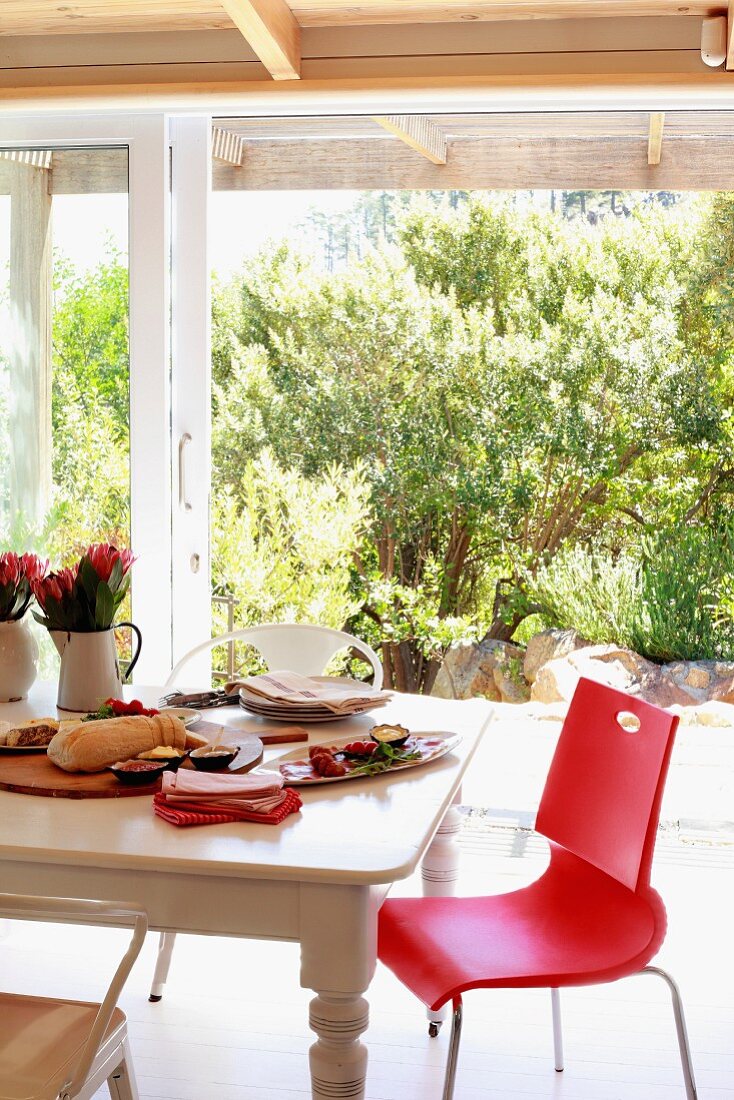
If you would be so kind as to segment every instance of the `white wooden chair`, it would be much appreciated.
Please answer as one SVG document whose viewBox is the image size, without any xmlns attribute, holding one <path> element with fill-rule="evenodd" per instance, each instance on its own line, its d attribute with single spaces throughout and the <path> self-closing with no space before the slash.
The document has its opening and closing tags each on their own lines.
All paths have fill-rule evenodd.
<svg viewBox="0 0 734 1100">
<path fill-rule="evenodd" d="M 332 657 L 341 650 L 348 648 L 356 650 L 366 658 L 374 672 L 373 687 L 378 690 L 382 687 L 383 671 L 379 657 L 369 645 L 349 633 L 317 625 L 285 623 L 281 624 L 268 624 L 239 629 L 207 640 L 190 650 L 173 668 L 165 684 L 165 690 L 176 687 L 182 670 L 190 660 L 216 646 L 242 640 L 257 649 L 262 655 L 269 669 L 285 669 L 307 676 L 320 675 Z"/>
<path fill-rule="evenodd" d="M 106 1081 L 112 1100 L 139 1100 L 130 1054 L 125 1015 L 117 1006 L 118 997 L 143 944 L 147 928 L 147 914 L 132 904 L 0 894 L 0 916 L 23 920 L 60 921 L 84 924 L 133 925 L 132 938 L 101 1003 L 95 1003 L 0 993 L 0 1100 L 89 1100 Z"/>
<path fill-rule="evenodd" d="M 269 669 L 285 669 L 309 676 L 320 675 L 332 657 L 341 650 L 348 648 L 358 651 L 371 664 L 373 671 L 373 687 L 380 691 L 383 681 L 383 671 L 379 657 L 368 644 L 348 633 L 316 625 L 287 623 L 283 624 L 269 624 L 240 629 L 209 639 L 190 650 L 174 667 L 165 684 L 166 691 L 177 686 L 181 672 L 189 660 L 218 645 L 241 640 L 259 650 Z M 170 965 L 176 934 L 164 932 L 160 937 L 157 961 L 149 998 L 153 1003 L 161 1000 Z"/>
</svg>

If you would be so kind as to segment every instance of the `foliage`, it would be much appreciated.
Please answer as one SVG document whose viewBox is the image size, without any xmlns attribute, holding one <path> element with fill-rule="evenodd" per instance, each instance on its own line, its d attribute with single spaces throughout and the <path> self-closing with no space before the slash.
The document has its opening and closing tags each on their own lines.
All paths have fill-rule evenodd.
<svg viewBox="0 0 734 1100">
<path fill-rule="evenodd" d="M 384 245 L 337 275 L 323 274 L 284 244 L 249 262 L 241 277 L 239 303 L 227 292 L 227 342 L 218 342 L 216 401 L 221 419 L 222 475 L 231 485 L 238 468 L 268 441 L 279 463 L 311 478 L 338 461 L 348 469 L 360 463 L 370 486 L 370 525 L 358 557 L 356 582 L 363 594 L 363 614 L 382 650 L 389 681 L 404 690 L 429 689 L 449 630 L 425 626 L 453 621 L 463 632 L 488 622 L 490 636 L 508 638 L 532 608 L 522 582 L 565 546 L 604 534 L 624 545 L 632 525 L 657 523 L 671 506 L 664 490 L 650 500 L 651 515 L 639 514 L 652 478 L 664 486 L 675 456 L 691 473 L 679 510 L 693 509 L 705 490 L 706 464 L 695 457 L 715 452 L 722 437 L 722 409 L 711 365 L 698 351 L 698 324 L 686 314 L 686 277 L 695 240 L 695 221 L 642 207 L 626 220 L 581 227 L 486 196 L 472 195 L 456 207 L 417 200 L 397 218 L 398 248 Z M 494 593 L 487 593 L 487 577 L 495 577 Z"/>
<path fill-rule="evenodd" d="M 625 647 L 633 647 L 637 638 L 642 601 L 642 588 L 639 557 L 626 553 L 614 558 L 607 553 L 589 550 L 579 544 L 564 549 L 533 577 L 527 578 L 531 593 L 548 622 L 563 629 L 575 629 L 585 639 L 594 644 L 615 643 Z"/>
<path fill-rule="evenodd" d="M 350 569 L 367 514 L 367 489 L 359 469 L 348 471 L 334 465 L 320 476 L 305 478 L 296 471 L 280 469 L 270 452 L 264 450 L 258 458 L 245 463 L 236 493 L 230 488 L 217 493 L 212 500 L 212 545 L 213 587 L 215 594 L 235 597 L 239 627 L 269 622 L 311 622 L 340 629 L 359 604 L 350 593 Z M 215 630 L 227 629 L 221 618 L 215 622 Z"/>
<path fill-rule="evenodd" d="M 640 620 L 634 640 L 635 648 L 652 659 L 662 662 L 692 659 L 715 659 L 734 660 L 734 525 L 730 524 L 711 527 L 696 526 L 646 540 L 641 575 L 641 603 Z"/>
<path fill-rule="evenodd" d="M 697 525 L 643 538 L 637 555 L 627 552 L 614 559 L 607 553 L 591 551 L 577 546 L 560 553 L 552 562 L 529 581 L 534 595 L 549 621 L 562 628 L 574 628 L 591 643 L 612 643 L 633 649 L 649 659 L 660 662 L 705 659 L 734 660 L 734 526 L 701 527 Z"/>
</svg>

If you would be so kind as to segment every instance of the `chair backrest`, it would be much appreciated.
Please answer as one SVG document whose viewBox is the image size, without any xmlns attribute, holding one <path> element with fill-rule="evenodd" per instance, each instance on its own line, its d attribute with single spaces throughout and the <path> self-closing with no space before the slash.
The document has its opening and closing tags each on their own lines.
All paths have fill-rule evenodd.
<svg viewBox="0 0 734 1100">
<path fill-rule="evenodd" d="M 369 645 L 351 634 L 334 629 L 316 625 L 286 623 L 282 624 L 268 624 L 240 629 L 208 640 L 197 646 L 184 656 L 173 669 L 166 683 L 165 688 L 180 686 L 175 682 L 186 663 L 195 656 L 215 646 L 233 641 L 243 641 L 259 650 L 270 670 L 284 669 L 309 676 L 320 675 L 332 657 L 342 649 L 351 648 L 362 654 L 374 670 L 373 686 L 378 690 L 382 687 L 383 671 L 379 657 Z"/>
<path fill-rule="evenodd" d="M 147 914 L 138 905 L 131 903 L 7 894 L 0 892 L 0 916 L 21 920 L 55 921 L 62 920 L 69 923 L 126 926 L 132 925 L 132 936 L 127 950 L 119 963 L 93 1021 L 90 1032 L 75 1066 L 69 1065 L 70 1076 L 60 1095 L 74 1097 L 82 1090 L 107 1031 L 116 1005 L 125 982 L 142 948 L 148 927 Z"/>
<path fill-rule="evenodd" d="M 574 695 L 551 763 L 536 822 L 537 831 L 634 890 L 648 886 L 661 800 L 679 718 L 637 698 L 586 679 L 581 679 Z M 619 717 L 632 714 L 640 725 L 638 729 L 624 728 Z"/>
</svg>

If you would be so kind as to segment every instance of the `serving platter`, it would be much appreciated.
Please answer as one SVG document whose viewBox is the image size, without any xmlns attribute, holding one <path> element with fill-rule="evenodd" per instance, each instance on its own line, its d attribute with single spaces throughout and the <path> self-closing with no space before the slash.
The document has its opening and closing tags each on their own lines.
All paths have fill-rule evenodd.
<svg viewBox="0 0 734 1100">
<path fill-rule="evenodd" d="M 287 786 L 308 786 L 341 782 L 352 779 L 375 778 L 386 776 L 398 771 L 422 766 L 440 758 L 453 750 L 463 740 L 459 734 L 446 731 L 420 731 L 411 734 L 403 747 L 407 750 L 416 749 L 421 752 L 421 759 L 396 764 L 374 776 L 367 776 L 357 771 L 348 771 L 345 775 L 328 777 L 315 774 L 308 757 L 308 748 L 292 751 L 281 755 L 256 768 L 257 775 L 264 772 L 282 775 Z M 356 740 L 353 735 L 322 742 L 325 747 L 338 751 Z"/>
</svg>

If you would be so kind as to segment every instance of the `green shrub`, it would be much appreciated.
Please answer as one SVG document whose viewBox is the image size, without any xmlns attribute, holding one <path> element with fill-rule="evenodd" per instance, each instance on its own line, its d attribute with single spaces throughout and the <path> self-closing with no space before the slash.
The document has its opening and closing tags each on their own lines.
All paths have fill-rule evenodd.
<svg viewBox="0 0 734 1100">
<path fill-rule="evenodd" d="M 609 643 L 629 647 L 647 658 L 661 663 L 678 660 L 717 659 L 734 660 L 734 526 L 689 527 L 646 537 L 637 555 L 631 552 L 613 558 L 609 553 L 576 547 L 560 553 L 529 582 L 531 593 L 547 619 L 560 628 L 573 628 L 592 643 Z"/>
<path fill-rule="evenodd" d="M 714 527 L 690 527 L 648 540 L 643 549 L 644 556 L 641 571 L 641 606 L 634 637 L 635 648 L 653 660 L 664 662 L 677 660 L 714 659 L 734 660 L 734 525 Z"/>
<path fill-rule="evenodd" d="M 636 630 L 642 604 L 642 593 L 639 561 L 626 553 L 615 559 L 603 552 L 593 552 L 580 545 L 558 553 L 529 583 L 532 597 L 541 608 L 543 616 L 559 628 L 576 630 L 592 643 L 613 643 L 633 647 L 637 637 Z"/>
</svg>

